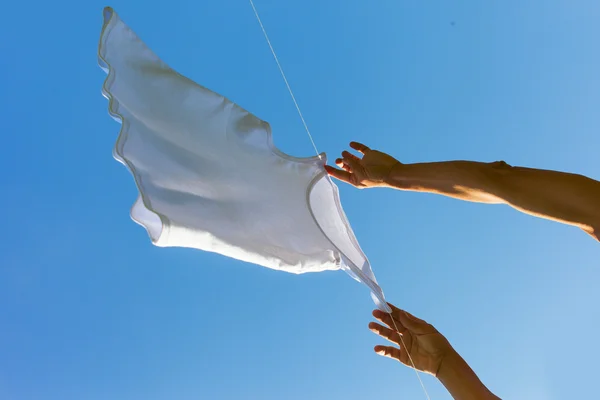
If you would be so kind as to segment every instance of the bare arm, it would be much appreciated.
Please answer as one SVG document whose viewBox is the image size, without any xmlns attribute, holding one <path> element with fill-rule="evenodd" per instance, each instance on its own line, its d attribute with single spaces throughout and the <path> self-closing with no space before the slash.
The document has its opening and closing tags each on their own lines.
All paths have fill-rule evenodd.
<svg viewBox="0 0 600 400">
<path fill-rule="evenodd" d="M 437 377 L 455 400 L 478 400 L 480 399 L 499 400 L 500 398 L 494 394 L 484 385 L 476 374 L 461 356 L 458 353 L 454 352 L 444 359 Z"/>
<path fill-rule="evenodd" d="M 398 164 L 392 169 L 386 182 L 389 186 L 402 190 L 418 191 L 436 193 L 463 200 L 486 203 L 507 204 L 518 210 L 531 215 L 579 227 L 600 241 L 600 183 L 584 176 L 562 172 L 510 166 L 504 162 L 484 163 L 468 161 L 449 161 L 445 162 L 412 164 Z"/>
<path fill-rule="evenodd" d="M 349 145 L 364 155 L 362 159 L 344 150 L 342 157 L 335 162 L 341 169 L 326 166 L 330 175 L 360 188 L 375 187 L 391 187 L 401 190 L 435 193 L 467 201 L 496 204 L 507 204 L 518 210 L 531 215 L 579 227 L 600 242 L 600 182 L 581 175 L 554 171 L 511 166 L 503 162 L 486 163 L 469 161 L 453 161 L 426 163 L 404 164 L 384 153 L 370 149 L 362 144 L 354 142 Z"/>
</svg>

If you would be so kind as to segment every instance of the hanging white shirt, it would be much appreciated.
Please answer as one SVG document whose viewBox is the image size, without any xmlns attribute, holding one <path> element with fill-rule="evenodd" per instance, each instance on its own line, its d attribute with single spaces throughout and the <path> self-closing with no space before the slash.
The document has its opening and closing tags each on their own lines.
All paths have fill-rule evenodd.
<svg viewBox="0 0 600 400">
<path fill-rule="evenodd" d="M 102 91 L 108 99 L 110 113 L 123 124 L 113 155 L 128 167 L 140 192 L 131 213 L 133 219 L 145 227 L 154 244 L 161 247 L 173 246 L 200 249 L 278 270 L 295 273 L 342 269 L 371 289 L 373 299 L 382 310 L 389 311 L 382 292 L 342 209 L 337 188 L 324 170 L 326 155 L 306 158 L 297 158 L 283 153 L 273 145 L 270 125 L 224 97 L 201 86 L 181 75 L 160 60 L 110 8 L 106 8 L 99 47 L 99 63 L 108 75 Z"/>
</svg>

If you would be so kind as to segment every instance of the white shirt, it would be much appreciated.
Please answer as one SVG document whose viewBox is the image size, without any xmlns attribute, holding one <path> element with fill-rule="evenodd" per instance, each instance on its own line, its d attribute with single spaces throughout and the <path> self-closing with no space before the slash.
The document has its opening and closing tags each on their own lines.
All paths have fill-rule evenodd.
<svg viewBox="0 0 600 400">
<path fill-rule="evenodd" d="M 102 92 L 109 100 L 109 112 L 123 124 L 113 155 L 130 169 L 139 190 L 139 196 L 131 212 L 132 218 L 144 227 L 155 245 L 193 248 L 217 253 L 240 260 L 291 273 L 300 273 L 342 269 L 371 289 L 373 299 L 382 310 L 389 311 L 382 292 L 343 212 L 336 187 L 324 170 L 326 155 L 306 158 L 296 158 L 283 153 L 273 145 L 270 125 L 224 97 L 205 88 L 179 74 L 159 59 L 118 16 L 112 9 L 106 7 L 99 49 L 99 63 L 108 74 Z"/>
</svg>

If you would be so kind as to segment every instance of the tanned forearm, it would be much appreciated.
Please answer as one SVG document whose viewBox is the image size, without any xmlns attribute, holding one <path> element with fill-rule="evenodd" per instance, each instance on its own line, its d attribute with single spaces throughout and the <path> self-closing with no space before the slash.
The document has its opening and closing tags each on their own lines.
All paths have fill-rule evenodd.
<svg viewBox="0 0 600 400">
<path fill-rule="evenodd" d="M 393 169 L 387 182 L 389 186 L 402 190 L 436 193 L 467 201 L 495 204 L 507 204 L 523 212 L 539 217 L 577 226 L 600 241 L 600 182 L 580 175 L 547 170 L 543 170 L 511 166 L 503 162 L 486 163 L 467 161 L 449 161 L 443 162 L 408 164 L 400 164 Z"/>
<path fill-rule="evenodd" d="M 480 380 L 475 373 L 458 353 L 454 352 L 446 357 L 442 362 L 437 377 L 446 388 L 455 400 L 499 400 L 500 398 L 494 395 Z"/>
</svg>

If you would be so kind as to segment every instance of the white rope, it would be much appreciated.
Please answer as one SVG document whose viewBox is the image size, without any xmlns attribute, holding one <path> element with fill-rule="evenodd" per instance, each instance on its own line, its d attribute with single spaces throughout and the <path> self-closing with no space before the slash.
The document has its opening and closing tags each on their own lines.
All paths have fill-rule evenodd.
<svg viewBox="0 0 600 400">
<path fill-rule="evenodd" d="M 255 6 L 253 0 L 249 0 L 251 6 L 265 38 L 282 76 L 288 90 L 291 96 L 298 113 L 315 151 L 318 156 L 321 157 L 298 104 L 288 81 L 272 45 Z M 416 374 L 427 400 L 431 400 L 428 393 L 417 369 L 410 354 L 409 350 L 406 346 L 391 313 L 389 313 L 392 322 L 401 340 L 403 346 L 408 355 L 411 364 Z"/>
<path fill-rule="evenodd" d="M 321 157 L 316 145 L 305 120 L 288 81 L 285 74 L 272 45 L 254 4 L 253 0 L 249 0 L 255 15 L 270 49 L 289 92 L 302 122 L 311 142 L 314 149 L 317 155 Z"/>
<path fill-rule="evenodd" d="M 423 391 L 427 399 L 427 400 L 431 400 L 429 395 L 422 380 L 418 370 L 415 365 L 410 353 L 410 349 L 407 348 L 403 339 L 403 335 L 400 332 L 398 328 L 391 312 L 388 313 L 391 319 L 395 329 L 399 336 L 401 341 L 401 345 L 405 348 L 404 349 L 407 353 L 410 362 L 412 367 L 416 374 Z"/>
</svg>

